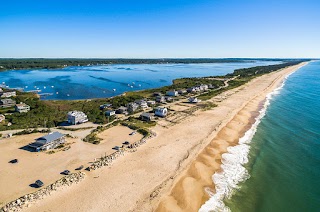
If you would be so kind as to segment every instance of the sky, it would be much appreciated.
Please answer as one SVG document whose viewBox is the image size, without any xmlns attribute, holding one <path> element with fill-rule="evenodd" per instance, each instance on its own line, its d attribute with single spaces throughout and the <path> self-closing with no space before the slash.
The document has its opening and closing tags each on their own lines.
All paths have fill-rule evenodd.
<svg viewBox="0 0 320 212">
<path fill-rule="evenodd" d="M 242 58 L 249 57 L 260 58 L 320 58 L 320 0 L 314 0 L 188 0 L 82 0 L 0 0 L 0 57 L 13 58 L 229 58 L 233 57 Z"/>
</svg>

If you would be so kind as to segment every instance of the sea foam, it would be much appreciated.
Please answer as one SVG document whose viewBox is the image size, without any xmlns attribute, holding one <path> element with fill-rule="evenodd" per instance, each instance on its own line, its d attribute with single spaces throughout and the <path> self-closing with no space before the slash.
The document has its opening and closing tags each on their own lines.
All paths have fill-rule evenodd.
<svg viewBox="0 0 320 212">
<path fill-rule="evenodd" d="M 261 120 L 265 115 L 271 100 L 274 96 L 278 95 L 285 84 L 285 80 L 292 74 L 288 74 L 285 78 L 281 85 L 266 96 L 266 100 L 263 106 L 250 129 L 246 132 L 244 136 L 239 139 L 238 145 L 231 147 L 227 147 L 227 152 L 222 155 L 221 171 L 215 173 L 212 177 L 216 189 L 216 193 L 210 193 L 210 199 L 202 205 L 198 212 L 207 212 L 211 211 L 218 212 L 216 211 L 227 212 L 231 211 L 224 203 L 224 199 L 231 197 L 235 190 L 239 188 L 239 183 L 249 179 L 250 175 L 244 166 L 248 161 L 248 157 L 250 148 L 249 144 L 250 144 L 259 124 L 260 124 Z"/>
</svg>

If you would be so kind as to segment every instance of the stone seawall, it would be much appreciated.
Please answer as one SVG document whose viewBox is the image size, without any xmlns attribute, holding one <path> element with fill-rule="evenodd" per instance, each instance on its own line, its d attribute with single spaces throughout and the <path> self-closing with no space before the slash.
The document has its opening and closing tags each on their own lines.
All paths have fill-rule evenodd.
<svg viewBox="0 0 320 212">
<path fill-rule="evenodd" d="M 27 194 L 13 201 L 8 203 L 0 209 L 0 212 L 19 211 L 23 209 L 24 207 L 28 207 L 30 204 L 35 202 L 38 200 L 42 199 L 46 196 L 50 195 L 53 191 L 55 191 L 59 188 L 66 186 L 71 186 L 72 184 L 76 184 L 83 180 L 85 176 L 85 173 L 81 172 L 76 172 L 78 173 L 73 173 L 60 179 L 53 183 L 30 194 Z"/>
<path fill-rule="evenodd" d="M 89 171 L 98 169 L 99 168 L 106 166 L 110 166 L 114 160 L 128 152 L 133 152 L 137 151 L 137 148 L 143 144 L 149 139 L 156 136 L 157 135 L 153 132 L 151 132 L 150 135 L 138 141 L 127 146 L 123 146 L 122 148 L 115 152 L 107 156 L 99 158 L 88 167 L 85 169 Z"/>
</svg>

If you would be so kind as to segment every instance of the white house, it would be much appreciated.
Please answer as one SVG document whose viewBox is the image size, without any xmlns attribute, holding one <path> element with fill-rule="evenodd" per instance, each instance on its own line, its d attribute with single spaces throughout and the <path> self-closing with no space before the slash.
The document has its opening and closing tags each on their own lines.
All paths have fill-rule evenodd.
<svg viewBox="0 0 320 212">
<path fill-rule="evenodd" d="M 178 96 L 178 91 L 174 90 L 169 90 L 171 91 L 167 91 L 166 94 L 168 96 Z"/>
<path fill-rule="evenodd" d="M 30 111 L 30 106 L 22 102 L 20 104 L 16 104 L 15 107 L 15 111 L 21 113 L 27 112 Z"/>
<path fill-rule="evenodd" d="M 142 109 L 144 109 L 148 108 L 148 105 L 146 101 L 144 100 L 136 100 L 135 103 L 139 105 Z"/>
<path fill-rule="evenodd" d="M 151 106 L 156 104 L 156 102 L 152 100 L 148 100 L 147 103 L 148 106 Z"/>
<path fill-rule="evenodd" d="M 16 95 L 16 91 L 11 91 L 13 92 L 4 92 L 0 93 L 0 97 L 2 98 L 15 97 Z"/>
<path fill-rule="evenodd" d="M 5 116 L 1 114 L 0 115 L 0 122 L 4 121 L 5 120 Z"/>
<path fill-rule="evenodd" d="M 68 113 L 68 123 L 74 125 L 84 123 L 88 121 L 87 115 L 84 113 L 80 111 L 71 111 L 69 112 Z"/>
<path fill-rule="evenodd" d="M 167 108 L 161 107 L 159 107 L 155 109 L 155 115 L 160 117 L 164 117 L 167 116 L 168 111 Z"/>
<path fill-rule="evenodd" d="M 130 103 L 127 105 L 127 109 L 129 113 L 133 113 L 134 112 L 138 109 L 139 105 L 135 103 Z"/>
<path fill-rule="evenodd" d="M 167 102 L 166 101 L 165 97 L 163 96 L 157 96 L 156 98 L 156 102 L 163 103 Z"/>
</svg>

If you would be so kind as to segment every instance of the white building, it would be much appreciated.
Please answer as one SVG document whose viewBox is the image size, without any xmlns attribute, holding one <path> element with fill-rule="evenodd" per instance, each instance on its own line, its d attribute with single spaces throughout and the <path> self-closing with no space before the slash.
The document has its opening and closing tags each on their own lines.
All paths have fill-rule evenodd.
<svg viewBox="0 0 320 212">
<path fill-rule="evenodd" d="M 171 91 L 167 91 L 166 94 L 168 96 L 178 96 L 178 91 L 174 90 L 169 90 Z"/>
<path fill-rule="evenodd" d="M 13 92 L 4 92 L 0 93 L 0 97 L 3 98 L 15 97 L 16 95 L 16 91 L 11 91 Z"/>
<path fill-rule="evenodd" d="M 167 102 L 166 101 L 165 97 L 163 96 L 157 96 L 156 98 L 156 102 L 163 103 Z"/>
<path fill-rule="evenodd" d="M 29 111 L 30 111 L 30 106 L 22 102 L 20 104 L 16 104 L 15 107 L 15 111 L 21 113 L 25 113 Z"/>
<path fill-rule="evenodd" d="M 130 103 L 127 105 L 127 109 L 129 113 L 132 113 L 136 111 L 139 107 L 139 105 L 135 103 Z"/>
<path fill-rule="evenodd" d="M 5 116 L 1 114 L 0 115 L 0 122 L 4 121 L 5 120 Z"/>
<path fill-rule="evenodd" d="M 156 102 L 152 100 L 148 100 L 147 103 L 148 106 L 151 106 L 156 104 Z"/>
<path fill-rule="evenodd" d="M 148 103 L 144 100 L 136 100 L 135 103 L 139 105 L 142 109 L 144 109 L 148 108 Z"/>
<path fill-rule="evenodd" d="M 155 115 L 160 117 L 164 117 L 167 116 L 168 112 L 167 108 L 161 107 L 159 107 L 155 109 Z"/>
<path fill-rule="evenodd" d="M 84 113 L 80 111 L 71 111 L 69 112 L 68 113 L 68 123 L 74 125 L 84 123 L 88 121 L 87 115 Z"/>
</svg>

